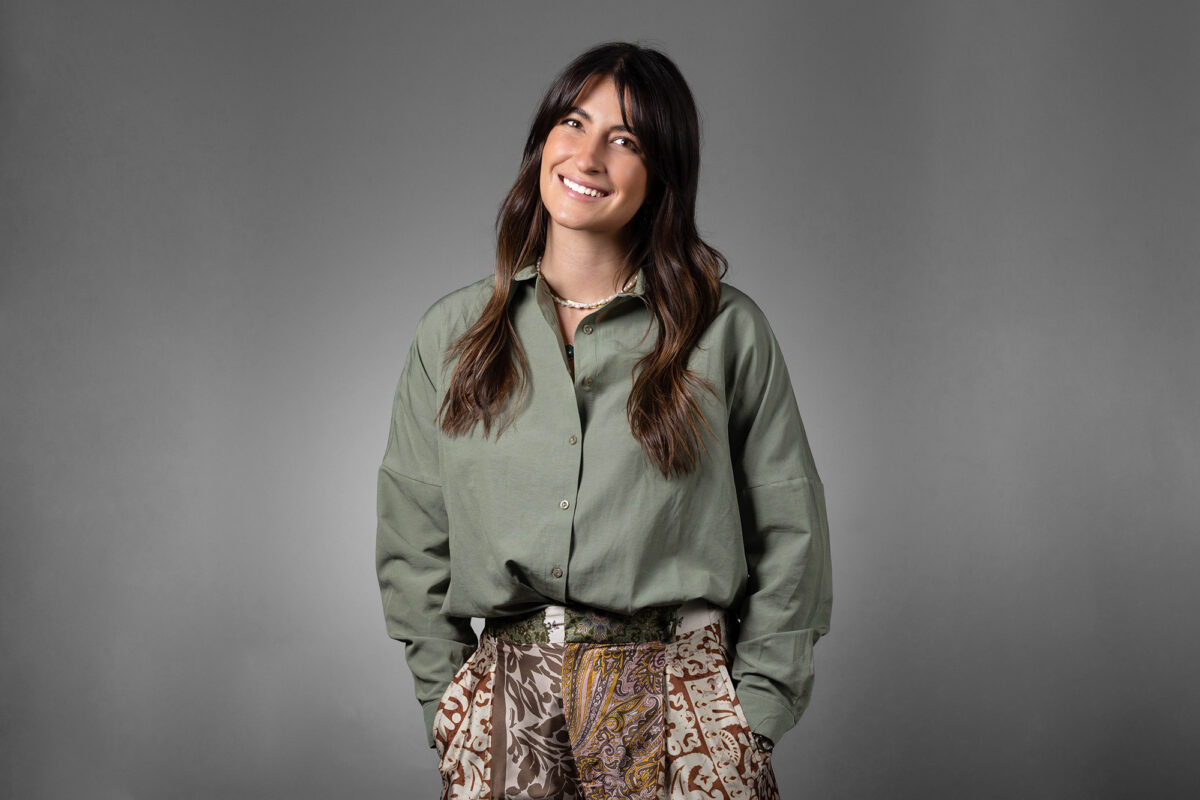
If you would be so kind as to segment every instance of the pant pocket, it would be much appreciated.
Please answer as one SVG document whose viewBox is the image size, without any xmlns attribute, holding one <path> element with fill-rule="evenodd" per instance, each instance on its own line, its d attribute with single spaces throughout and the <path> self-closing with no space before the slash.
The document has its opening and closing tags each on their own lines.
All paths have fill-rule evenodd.
<svg viewBox="0 0 1200 800">
<path fill-rule="evenodd" d="M 675 638 L 668 650 L 667 765 L 668 796 L 673 800 L 702 796 L 725 796 L 731 799 L 754 800 L 757 796 L 758 779 L 765 762 L 753 744 L 748 724 L 736 698 L 721 646 L 720 622 Z"/>
<path fill-rule="evenodd" d="M 754 740 L 753 734 L 741 703 L 737 696 L 736 689 L 724 657 L 721 656 L 719 669 L 725 688 L 726 693 L 737 719 L 737 740 L 739 745 L 744 741 L 749 750 L 749 757 L 755 762 L 753 771 L 755 775 L 761 769 L 768 757 L 767 753 L 759 749 Z"/>
<path fill-rule="evenodd" d="M 748 721 L 737 695 L 733 680 L 723 653 L 719 652 L 715 656 L 718 671 L 723 685 L 723 694 L 719 702 L 728 703 L 733 715 L 733 720 L 721 730 L 725 741 L 729 742 L 737 760 L 743 765 L 740 774 L 750 781 L 756 780 L 763 761 L 763 753 L 756 747 Z"/>
<path fill-rule="evenodd" d="M 445 717 L 447 709 L 452 702 L 452 698 L 457 694 L 456 690 L 461 683 L 465 675 L 469 671 L 478 651 L 477 649 L 460 667 L 453 678 L 444 691 L 439 701 L 433 720 L 433 726 L 435 734 L 435 744 L 440 755 L 446 744 L 437 734 L 446 727 L 447 723 Z"/>
<path fill-rule="evenodd" d="M 778 788 L 771 760 L 771 752 L 760 749 L 755 741 L 745 713 L 737 694 L 723 649 L 720 653 L 720 669 L 726 685 L 726 689 L 736 712 L 740 726 L 744 730 L 749 751 L 746 757 L 751 763 L 747 774 L 752 786 L 752 791 L 749 796 L 758 800 L 779 800 Z"/>
<path fill-rule="evenodd" d="M 435 715 L 434 737 L 443 784 L 442 798 L 484 798 L 490 796 L 492 755 L 493 689 L 495 682 L 496 651 L 494 639 L 483 637 L 478 648 L 460 669 L 444 693 Z"/>
</svg>

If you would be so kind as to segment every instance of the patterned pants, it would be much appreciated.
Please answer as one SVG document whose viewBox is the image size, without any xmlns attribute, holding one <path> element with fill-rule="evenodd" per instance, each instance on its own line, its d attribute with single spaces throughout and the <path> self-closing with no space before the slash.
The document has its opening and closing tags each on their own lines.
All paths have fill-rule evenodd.
<svg viewBox="0 0 1200 800">
<path fill-rule="evenodd" d="M 679 627 L 668 640 L 607 643 L 510 641 L 483 631 L 478 649 L 459 671 L 442 698 L 435 720 L 435 740 L 443 784 L 442 799 L 559 798 L 566 800 L 603 800 L 630 798 L 779 800 L 769 754 L 755 746 L 727 669 L 728 644 L 725 617 L 714 608 L 708 614 Z"/>
</svg>

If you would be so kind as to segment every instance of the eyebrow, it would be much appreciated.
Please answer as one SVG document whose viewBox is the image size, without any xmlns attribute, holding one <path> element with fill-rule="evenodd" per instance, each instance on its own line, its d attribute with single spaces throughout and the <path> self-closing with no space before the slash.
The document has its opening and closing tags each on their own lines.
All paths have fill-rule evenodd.
<svg viewBox="0 0 1200 800">
<path fill-rule="evenodd" d="M 593 121 L 589 114 L 581 108 L 577 106 L 572 106 L 567 113 L 574 113 L 579 115 L 589 122 Z M 609 128 L 610 131 L 623 131 L 632 134 L 636 133 L 631 129 L 623 124 L 621 125 L 614 125 Z"/>
</svg>

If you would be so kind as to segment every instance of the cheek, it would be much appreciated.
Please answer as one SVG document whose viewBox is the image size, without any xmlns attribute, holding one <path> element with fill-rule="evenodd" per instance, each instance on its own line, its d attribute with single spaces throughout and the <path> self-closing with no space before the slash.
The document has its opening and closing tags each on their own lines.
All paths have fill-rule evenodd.
<svg viewBox="0 0 1200 800">
<path fill-rule="evenodd" d="M 636 196 L 640 202 L 646 198 L 648 187 L 648 175 L 644 167 L 640 167 L 631 171 L 628 182 L 631 195 Z"/>
<path fill-rule="evenodd" d="M 543 192 L 548 191 L 552 186 L 556 179 L 555 174 L 559 165 L 562 163 L 562 157 L 560 152 L 554 148 L 552 144 L 548 143 L 543 149 L 539 170 L 541 185 Z"/>
<path fill-rule="evenodd" d="M 549 146 L 544 146 L 542 152 L 539 164 L 539 182 L 541 191 L 544 195 L 546 191 L 550 188 L 553 178 L 553 167 L 554 163 L 552 151 Z"/>
<path fill-rule="evenodd" d="M 556 132 L 552 132 L 543 145 L 542 152 L 542 163 L 544 168 L 558 163 L 562 161 L 564 157 L 563 150 L 563 144 Z"/>
</svg>

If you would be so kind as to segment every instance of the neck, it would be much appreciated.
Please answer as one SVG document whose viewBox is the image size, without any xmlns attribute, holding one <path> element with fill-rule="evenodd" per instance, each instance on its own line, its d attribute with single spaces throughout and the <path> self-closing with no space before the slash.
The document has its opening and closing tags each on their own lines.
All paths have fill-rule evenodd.
<svg viewBox="0 0 1200 800">
<path fill-rule="evenodd" d="M 561 297 L 587 302 L 609 296 L 620 290 L 619 273 L 625 262 L 626 247 L 623 241 L 611 236 L 600 236 L 586 232 L 568 230 L 552 225 L 547 232 L 547 242 L 540 269 L 545 279 Z"/>
</svg>

